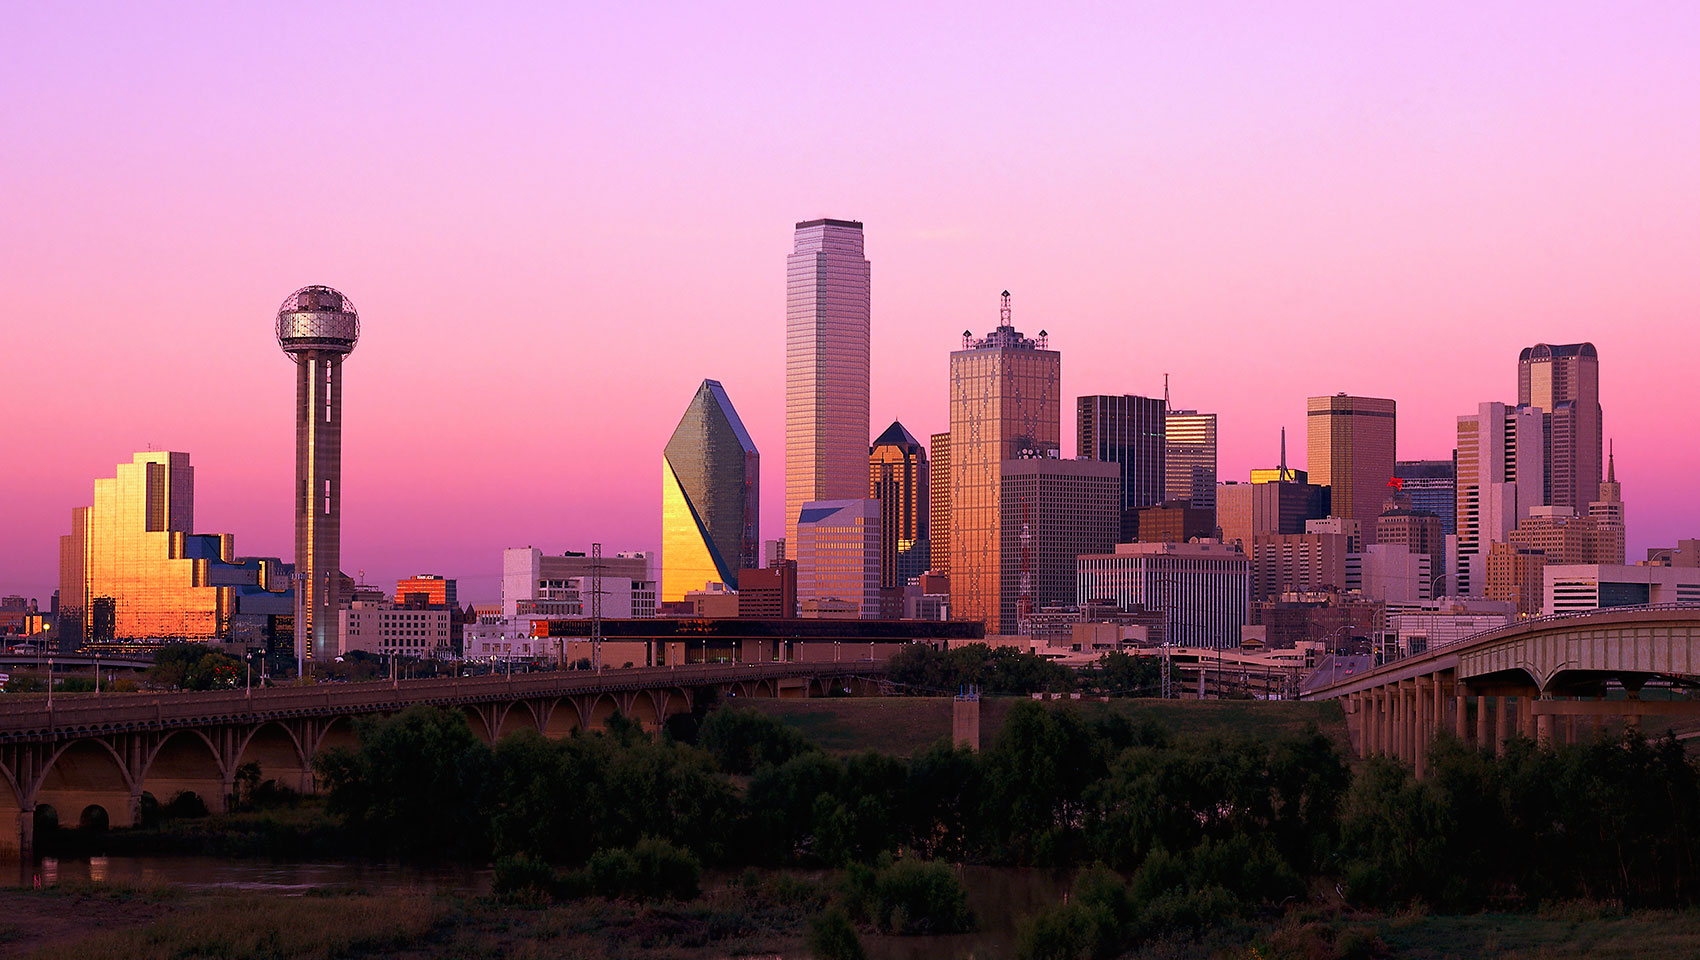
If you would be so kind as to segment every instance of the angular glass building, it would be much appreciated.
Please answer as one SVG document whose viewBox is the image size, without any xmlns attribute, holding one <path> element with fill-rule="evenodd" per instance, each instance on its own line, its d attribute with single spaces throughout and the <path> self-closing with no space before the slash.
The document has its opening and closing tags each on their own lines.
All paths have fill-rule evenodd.
<svg viewBox="0 0 1700 960">
<path fill-rule="evenodd" d="M 882 589 L 898 589 L 927 571 L 930 563 L 929 524 L 931 501 L 929 486 L 930 474 L 926 448 L 898 422 L 894 421 L 875 441 L 870 449 L 868 496 L 881 502 L 880 585 Z"/>
<path fill-rule="evenodd" d="M 719 381 L 704 380 L 665 447 L 663 459 L 663 552 L 662 601 L 683 601 L 687 592 L 716 581 L 736 590 L 739 570 L 759 567 L 758 499 L 759 483 L 759 454 Z"/>
</svg>

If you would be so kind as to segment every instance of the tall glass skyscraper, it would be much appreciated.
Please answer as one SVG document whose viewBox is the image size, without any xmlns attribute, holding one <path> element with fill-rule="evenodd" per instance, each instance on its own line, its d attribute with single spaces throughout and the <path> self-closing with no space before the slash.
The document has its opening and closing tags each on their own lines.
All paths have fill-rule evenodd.
<svg viewBox="0 0 1700 960">
<path fill-rule="evenodd" d="M 1186 500 L 1195 508 L 1214 511 L 1216 506 L 1217 472 L 1217 414 L 1191 410 L 1169 410 L 1166 414 L 1165 440 L 1166 444 L 1166 500 Z"/>
<path fill-rule="evenodd" d="M 1139 508 L 1154 505 L 1165 499 L 1166 477 L 1165 405 L 1163 400 L 1138 396 L 1094 395 L 1077 397 L 1077 457 L 1115 463 L 1119 466 L 1120 484 L 1117 512 L 1122 540 L 1131 540 L 1132 518 Z"/>
<path fill-rule="evenodd" d="M 739 570 L 759 567 L 759 454 L 719 381 L 704 379 L 664 449 L 662 478 L 663 490 L 663 552 L 662 601 L 682 601 L 688 591 L 703 589 L 706 583 L 717 582 L 736 590 Z"/>
<path fill-rule="evenodd" d="M 1011 325 L 1008 291 L 1004 291 L 998 328 L 980 339 L 965 331 L 963 347 L 950 355 L 950 569 L 953 616 L 979 620 L 995 631 L 1000 622 L 1002 571 L 1001 545 L 1002 462 L 1032 456 L 1056 456 L 1060 446 L 1061 353 L 1049 350 L 1044 330 L 1035 338 L 1026 337 Z"/>
<path fill-rule="evenodd" d="M 1358 519 L 1366 545 L 1373 542 L 1375 525 L 1389 491 L 1388 483 L 1394 476 L 1396 457 L 1396 402 L 1390 399 L 1355 397 L 1344 394 L 1307 398 L 1307 466 L 1309 482 L 1330 487 L 1331 516 Z"/>
<path fill-rule="evenodd" d="M 820 219 L 796 223 L 795 250 L 787 259 L 786 398 L 786 538 L 794 545 L 799 512 L 806 501 L 865 498 L 870 419 L 869 404 L 870 350 L 870 264 L 864 257 L 862 223 L 854 221 Z"/>
<path fill-rule="evenodd" d="M 875 441 L 870 449 L 868 496 L 881 502 L 880 585 L 882 589 L 899 588 L 927 571 L 930 562 L 929 521 L 931 506 L 927 450 L 900 422 L 894 421 Z"/>
<path fill-rule="evenodd" d="M 1572 507 L 1580 515 L 1597 499 L 1604 463 L 1603 429 L 1599 390 L 1599 359 L 1592 343 L 1552 345 L 1542 343 L 1523 350 L 1519 356 L 1518 381 L 1518 406 L 1530 406 L 1542 412 L 1546 474 L 1545 500 L 1548 505 Z"/>
</svg>

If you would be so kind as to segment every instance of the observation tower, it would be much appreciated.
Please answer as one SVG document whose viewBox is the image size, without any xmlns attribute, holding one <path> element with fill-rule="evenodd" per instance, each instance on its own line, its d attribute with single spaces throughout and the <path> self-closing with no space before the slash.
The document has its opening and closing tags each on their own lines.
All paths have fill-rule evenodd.
<svg viewBox="0 0 1700 960">
<path fill-rule="evenodd" d="M 342 363 L 358 341 L 360 325 L 355 307 L 347 297 L 331 287 L 314 285 L 300 288 L 284 300 L 277 313 L 278 344 L 297 364 L 295 519 L 295 633 L 298 662 L 327 661 L 336 657 L 339 627 L 342 382 Z"/>
</svg>

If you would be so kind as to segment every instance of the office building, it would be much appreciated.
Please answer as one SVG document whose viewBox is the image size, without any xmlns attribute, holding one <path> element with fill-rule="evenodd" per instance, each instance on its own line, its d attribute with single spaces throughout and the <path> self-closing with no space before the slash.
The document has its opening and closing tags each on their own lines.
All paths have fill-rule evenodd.
<svg viewBox="0 0 1700 960">
<path fill-rule="evenodd" d="M 457 612 L 442 606 L 429 607 L 411 606 L 381 601 L 355 600 L 339 610 L 340 637 L 336 653 L 341 656 L 357 651 L 378 655 L 418 658 L 442 658 L 453 651 L 452 626 Z"/>
<path fill-rule="evenodd" d="M 682 600 L 685 593 L 718 581 L 736 590 L 739 570 L 758 566 L 759 454 L 720 382 L 704 379 L 666 445 L 663 459 L 662 600 Z M 861 446 L 858 442 L 858 492 L 863 488 Z"/>
<path fill-rule="evenodd" d="M 1432 599 L 1430 588 L 1434 581 L 1431 556 L 1412 552 L 1403 544 L 1376 543 L 1348 555 L 1346 566 L 1346 589 L 1360 593 L 1366 599 L 1387 603 L 1410 603 Z"/>
<path fill-rule="evenodd" d="M 1607 479 L 1599 484 L 1597 500 L 1588 504 L 1587 515 L 1595 521 L 1598 526 L 1600 541 L 1600 552 L 1598 562 L 1606 564 L 1623 564 L 1626 559 L 1626 519 L 1620 483 L 1615 478 L 1615 453 L 1608 453 Z"/>
<path fill-rule="evenodd" d="M 1674 603 L 1700 603 L 1700 568 L 1650 565 L 1549 565 L 1544 568 L 1544 594 L 1543 613 L 1547 615 L 1577 613 L 1622 606 Z"/>
<path fill-rule="evenodd" d="M 1647 548 L 1646 565 L 1685 567 L 1700 567 L 1700 540 L 1686 539 L 1678 541 L 1674 547 Z"/>
<path fill-rule="evenodd" d="M 871 619 L 878 618 L 880 605 L 880 537 L 881 503 L 875 499 L 857 499 L 807 502 L 800 511 L 797 526 L 797 596 L 803 615 L 841 615 Z"/>
<path fill-rule="evenodd" d="M 464 630 L 465 621 L 457 597 L 457 582 L 453 579 L 431 574 L 422 574 L 396 582 L 395 604 L 400 607 L 412 609 L 441 609 L 450 611 L 449 648 L 457 654 L 463 650 Z"/>
<path fill-rule="evenodd" d="M 1162 612 L 1167 641 L 1187 646 L 1238 647 L 1250 609 L 1251 579 L 1249 559 L 1236 547 L 1216 542 L 1117 544 L 1114 553 L 1078 557 L 1077 603 L 1115 606 L 1125 610 L 1141 609 Z"/>
<path fill-rule="evenodd" d="M 1549 563 L 1549 557 L 1540 550 L 1511 543 L 1491 543 L 1484 566 L 1486 572 L 1482 593 L 1488 599 L 1514 604 L 1517 615 L 1525 617 L 1539 615 L 1544 605 L 1544 569 Z"/>
<path fill-rule="evenodd" d="M 1601 530 L 1601 523 L 1592 516 L 1576 516 L 1569 507 L 1534 507 L 1505 537 L 1507 544 L 1541 553 L 1549 564 L 1614 564 L 1620 553 L 1610 530 Z M 1536 608 L 1540 605 L 1539 592 L 1536 588 Z"/>
<path fill-rule="evenodd" d="M 785 560 L 758 570 L 747 570 L 740 573 L 738 600 L 739 617 L 771 620 L 796 618 L 798 610 L 797 583 L 797 563 L 792 560 Z"/>
<path fill-rule="evenodd" d="M 796 223 L 794 252 L 787 256 L 787 280 L 785 466 L 786 539 L 795 553 L 795 529 L 799 512 L 806 501 L 858 498 L 866 496 L 866 461 L 870 422 L 870 265 L 864 255 L 862 223 L 854 221 L 819 219 Z"/>
<path fill-rule="evenodd" d="M 233 535 L 194 533 L 194 471 L 187 452 L 137 452 L 130 463 L 117 465 L 114 477 L 95 479 L 93 504 L 72 510 L 71 532 L 60 539 L 60 649 L 70 653 L 85 644 L 120 641 L 215 640 L 269 647 L 282 639 L 293 641 L 294 600 L 289 567 L 277 559 L 235 557 Z"/>
<path fill-rule="evenodd" d="M 1399 651 L 1405 656 L 1450 644 L 1478 634 L 1504 626 L 1515 617 L 1516 611 L 1514 604 L 1476 599 L 1446 598 L 1418 604 L 1389 604 L 1387 612 L 1387 632 L 1395 636 Z"/>
<path fill-rule="evenodd" d="M 950 575 L 954 616 L 993 625 L 1002 612 L 1001 489 L 1003 461 L 1035 456 L 1055 456 L 1060 447 L 1061 354 L 1048 348 L 1046 331 L 1033 338 L 1026 337 L 1012 326 L 1008 291 L 1004 291 L 998 328 L 980 339 L 965 331 L 962 348 L 950 354 Z"/>
<path fill-rule="evenodd" d="M 1388 481 L 1394 477 L 1396 442 L 1396 405 L 1393 400 L 1350 396 L 1345 394 L 1307 399 L 1307 467 L 1310 483 L 1330 487 L 1330 515 L 1357 519 L 1366 535 L 1371 538 L 1387 492 Z"/>
<path fill-rule="evenodd" d="M 1519 520 L 1544 503 L 1544 473 L 1542 447 L 1542 415 L 1538 410 L 1492 402 L 1479 404 L 1476 414 L 1458 418 L 1457 462 L 1456 558 L 1448 558 L 1447 569 L 1453 576 L 1455 593 L 1460 596 L 1483 596 L 1485 569 L 1482 565 L 1493 542 L 1504 542 Z"/>
<path fill-rule="evenodd" d="M 1449 585 L 1446 568 L 1446 539 L 1441 518 L 1434 513 L 1415 507 L 1414 498 L 1407 494 L 1396 494 L 1385 503 L 1383 512 L 1376 522 L 1375 543 L 1402 546 L 1411 553 L 1428 557 L 1431 579 L 1430 592 L 1438 595 L 1446 592 L 1444 588 Z"/>
<path fill-rule="evenodd" d="M 1348 551 L 1354 553 L 1361 552 L 1366 544 L 1362 526 L 1355 518 L 1330 516 L 1307 520 L 1303 531 L 1308 534 L 1331 534 L 1345 537 Z"/>
<path fill-rule="evenodd" d="M 929 519 L 931 510 L 927 450 L 900 423 L 895 421 L 875 441 L 869 452 L 868 496 L 881 502 L 881 588 L 894 591 L 926 572 L 930 565 Z"/>
<path fill-rule="evenodd" d="M 1046 458 L 1007 460 L 1002 466 L 1001 489 L 1000 609 L 996 633 L 1023 633 L 1022 621 L 1047 605 L 1074 602 L 1077 577 L 1076 559 L 1083 554 L 1104 554 L 1115 548 L 1119 529 L 1123 474 L 1116 463 L 1080 459 L 1071 461 Z"/>
<path fill-rule="evenodd" d="M 763 552 L 762 567 L 765 568 L 777 566 L 787 560 L 786 541 L 782 538 L 763 541 Z"/>
<path fill-rule="evenodd" d="M 1598 497 L 1604 457 L 1602 415 L 1599 392 L 1599 359 L 1592 343 L 1551 345 L 1540 343 L 1521 351 L 1518 367 L 1518 405 L 1537 409 L 1542 415 L 1544 483 L 1542 503 L 1571 507 L 1579 513 Z"/>
<path fill-rule="evenodd" d="M 1215 413 L 1204 413 L 1194 410 L 1167 410 L 1165 417 L 1165 489 L 1162 500 L 1187 500 L 1194 509 L 1214 511 L 1216 505 L 1217 481 L 1217 418 Z"/>
<path fill-rule="evenodd" d="M 1132 530 L 1124 521 L 1121 542 L 1186 542 L 1195 538 L 1217 539 L 1214 510 L 1194 507 L 1191 500 L 1170 500 L 1159 504 L 1142 508 L 1135 512 Z"/>
<path fill-rule="evenodd" d="M 951 492 L 950 475 L 951 455 L 950 434 L 945 432 L 931 435 L 929 443 L 929 489 L 931 505 L 929 521 L 930 570 L 948 577 L 950 558 L 950 530 L 951 522 L 950 499 Z"/>
<path fill-rule="evenodd" d="M 1307 593 L 1347 589 L 1347 560 L 1351 552 L 1349 538 L 1342 533 L 1310 533 L 1260 535 L 1253 538 L 1249 554 L 1251 566 L 1251 596 L 1257 600 L 1272 600 L 1288 593 Z"/>
<path fill-rule="evenodd" d="M 1136 396 L 1092 395 L 1077 398 L 1077 457 L 1084 459 L 1115 463 L 1120 471 L 1119 515 L 1123 518 L 1120 538 L 1124 541 L 1134 540 L 1132 528 L 1138 509 L 1163 501 L 1167 482 L 1165 406 L 1163 400 Z"/>
<path fill-rule="evenodd" d="M 1238 544 L 1248 551 L 1255 537 L 1263 535 L 1304 533 L 1307 521 L 1327 516 L 1329 511 L 1329 489 L 1298 480 L 1251 483 L 1228 482 L 1217 485 L 1216 517 L 1223 543 Z"/>
<path fill-rule="evenodd" d="M 313 285 L 298 289 L 283 302 L 276 315 L 277 342 L 296 364 L 296 462 L 294 491 L 296 606 L 294 625 L 298 657 L 304 660 L 327 659 L 340 640 L 340 506 L 342 498 L 340 444 L 342 420 L 342 364 L 359 340 L 360 324 L 356 309 L 347 297 L 330 287 Z"/>
<path fill-rule="evenodd" d="M 501 617 L 509 619 L 524 615 L 588 617 L 592 583 L 600 574 L 602 593 L 602 615 L 608 618 L 644 618 L 657 616 L 657 586 L 652 575 L 652 557 L 647 552 L 625 552 L 595 558 L 584 552 L 567 552 L 561 555 L 544 555 L 540 549 L 530 546 L 504 549 L 503 558 Z"/>
<path fill-rule="evenodd" d="M 1422 460 L 1396 461 L 1394 475 L 1400 482 L 1399 490 L 1410 498 L 1409 509 L 1432 513 L 1441 520 L 1442 536 L 1456 534 L 1456 465 L 1453 459 L 1441 460 Z"/>
</svg>

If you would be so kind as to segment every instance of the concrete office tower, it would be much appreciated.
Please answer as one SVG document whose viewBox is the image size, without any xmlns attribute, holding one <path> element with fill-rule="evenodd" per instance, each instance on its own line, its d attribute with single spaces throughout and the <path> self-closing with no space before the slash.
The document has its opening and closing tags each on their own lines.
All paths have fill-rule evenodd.
<svg viewBox="0 0 1700 960">
<path fill-rule="evenodd" d="M 787 259 L 786 397 L 786 539 L 795 554 L 797 517 L 803 503 L 816 500 L 860 498 L 866 496 L 866 461 L 870 422 L 870 264 L 864 257 L 862 223 L 820 218 L 796 224 L 795 250 Z"/>
<path fill-rule="evenodd" d="M 1076 592 L 1077 558 L 1084 554 L 1104 554 L 1115 548 L 1121 520 L 1122 474 L 1117 464 L 1083 459 L 1070 461 L 1047 458 L 1027 458 L 1003 462 L 1001 482 L 1001 604 L 998 624 L 988 623 L 988 633 L 1026 633 L 1021 621 L 1050 604 L 1072 604 Z"/>
<path fill-rule="evenodd" d="M 1615 477 L 1615 457 L 1612 451 L 1608 455 L 1606 480 L 1599 484 L 1598 499 L 1588 504 L 1587 515 L 1595 520 L 1599 527 L 1601 542 L 1601 563 L 1621 565 L 1626 561 L 1626 523 L 1625 510 L 1621 495 L 1621 486 Z"/>
<path fill-rule="evenodd" d="M 981 339 L 965 330 L 962 347 L 950 355 L 950 569 L 953 616 L 980 621 L 996 629 L 1002 608 L 1001 493 L 1003 461 L 1035 456 L 1055 456 L 1060 444 L 1061 354 L 1048 349 L 1046 331 L 1030 339 L 1012 326 L 1008 291 L 1003 292 L 998 327 Z"/>
<path fill-rule="evenodd" d="M 1602 416 L 1599 394 L 1599 360 L 1592 343 L 1552 345 L 1541 343 L 1521 351 L 1518 368 L 1518 405 L 1534 407 L 1543 414 L 1545 480 L 1544 503 L 1571 507 L 1580 512 L 1597 499 L 1604 458 Z"/>
<path fill-rule="evenodd" d="M 1492 543 L 1507 542 L 1507 534 L 1543 500 L 1544 479 L 1541 411 L 1528 407 L 1512 407 L 1499 402 L 1479 403 L 1477 414 L 1457 418 L 1457 450 L 1456 559 L 1449 558 L 1447 568 L 1453 575 L 1456 596 L 1482 596 L 1485 585 L 1485 561 Z"/>
<path fill-rule="evenodd" d="M 1252 575 L 1252 597 L 1256 600 L 1273 600 L 1285 593 L 1306 593 L 1347 589 L 1347 564 L 1352 545 L 1349 536 L 1338 533 L 1315 532 L 1308 533 L 1259 535 L 1248 544 Z"/>
<path fill-rule="evenodd" d="M 867 495 L 882 503 L 881 538 L 881 589 L 896 590 L 927 571 L 930 562 L 929 525 L 930 510 L 929 469 L 926 448 L 898 422 L 894 421 L 875 441 L 869 451 Z"/>
<path fill-rule="evenodd" d="M 1377 521 L 1374 542 L 1378 544 L 1404 546 L 1412 555 L 1427 556 L 1429 565 L 1431 582 L 1424 587 L 1433 587 L 1432 595 L 1444 595 L 1450 583 L 1446 578 L 1446 538 L 1440 517 L 1427 510 L 1417 508 L 1413 497 L 1407 494 L 1397 494 L 1388 501 L 1382 514 Z"/>
<path fill-rule="evenodd" d="M 1189 410 L 1168 410 L 1165 417 L 1166 471 L 1164 500 L 1186 500 L 1194 508 L 1214 512 L 1216 505 L 1217 477 L 1217 414 Z"/>
<path fill-rule="evenodd" d="M 663 450 L 662 598 L 664 602 L 683 601 L 686 594 L 716 581 L 736 590 L 739 570 L 758 567 L 759 454 L 720 382 L 704 380 Z"/>
<path fill-rule="evenodd" d="M 1255 536 L 1304 533 L 1307 521 L 1328 516 L 1329 490 L 1300 480 L 1245 483 L 1226 482 L 1218 485 L 1216 517 L 1223 543 L 1238 543 L 1249 555 Z M 1304 471 L 1295 471 L 1301 478 Z"/>
<path fill-rule="evenodd" d="M 83 643 L 122 640 L 216 640 L 268 646 L 278 635 L 278 621 L 294 612 L 288 574 L 280 559 L 235 557 L 231 534 L 194 534 L 194 471 L 187 452 L 137 452 L 130 463 L 117 465 L 114 477 L 95 479 L 93 504 L 72 510 L 72 532 L 60 540 L 60 649 L 70 653 Z"/>
<path fill-rule="evenodd" d="M 1366 537 L 1371 537 L 1388 490 L 1387 483 L 1394 475 L 1396 440 L 1396 404 L 1394 400 L 1350 396 L 1345 394 L 1307 399 L 1307 466 L 1309 482 L 1330 487 L 1331 515 L 1358 519 Z"/>
<path fill-rule="evenodd" d="M 948 576 L 950 543 L 949 535 L 951 519 L 950 500 L 950 469 L 951 459 L 950 434 L 946 432 L 931 435 L 929 445 L 929 482 L 931 502 L 929 528 L 931 571 Z"/>
<path fill-rule="evenodd" d="M 1164 614 L 1164 637 L 1182 646 L 1238 647 L 1250 613 L 1251 574 L 1249 558 L 1235 546 L 1201 540 L 1194 543 L 1144 543 L 1116 545 L 1114 553 L 1078 557 L 1077 603 L 1115 605 L 1125 610 L 1139 607 Z"/>
<path fill-rule="evenodd" d="M 1084 459 L 1115 463 L 1120 471 L 1119 543 L 1135 540 L 1136 511 L 1164 500 L 1167 479 L 1166 454 L 1165 404 L 1163 400 L 1136 396 L 1092 395 L 1077 398 L 1077 457 Z"/>
<path fill-rule="evenodd" d="M 1453 460 L 1436 460 L 1396 461 L 1394 476 L 1401 481 L 1401 492 L 1410 497 L 1410 509 L 1432 513 L 1440 519 L 1443 536 L 1456 533 L 1456 466 Z"/>
<path fill-rule="evenodd" d="M 797 528 L 797 598 L 804 617 L 836 616 L 865 619 L 877 619 L 880 608 L 880 501 L 862 498 L 858 499 L 808 502 L 800 509 Z"/>
<path fill-rule="evenodd" d="M 342 388 L 342 363 L 357 343 L 361 327 L 356 309 L 348 298 L 332 288 L 317 285 L 300 288 L 283 301 L 275 318 L 279 345 L 297 364 L 295 517 L 296 635 L 297 656 L 303 660 L 327 660 L 333 657 L 340 641 L 340 543 Z"/>
</svg>

